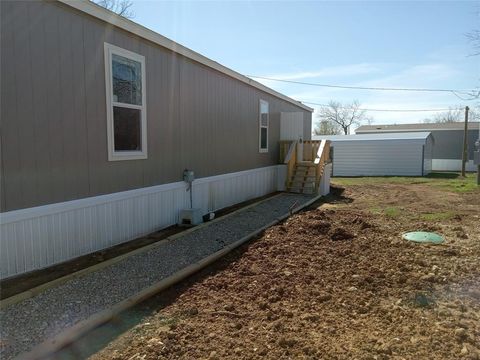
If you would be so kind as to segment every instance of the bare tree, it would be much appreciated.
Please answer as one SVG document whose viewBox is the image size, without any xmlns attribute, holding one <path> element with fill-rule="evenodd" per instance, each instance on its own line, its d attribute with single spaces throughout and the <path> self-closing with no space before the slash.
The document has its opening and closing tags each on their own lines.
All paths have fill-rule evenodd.
<svg viewBox="0 0 480 360">
<path fill-rule="evenodd" d="M 341 133 L 341 129 L 340 129 L 339 125 L 331 121 L 325 120 L 318 120 L 315 125 L 314 131 L 314 135 L 337 135 Z"/>
<path fill-rule="evenodd" d="M 134 3 L 130 0 L 90 0 L 98 5 L 103 7 L 113 12 L 128 19 L 132 19 L 135 15 L 133 11 L 130 9 Z"/>
<path fill-rule="evenodd" d="M 343 104 L 339 102 L 335 101 L 329 101 L 328 106 L 324 106 L 320 108 L 319 116 L 320 122 L 325 121 L 333 123 L 340 127 L 344 134 L 349 134 L 350 127 L 353 125 L 359 125 L 363 122 L 367 122 L 370 123 L 371 119 L 367 116 L 366 111 L 360 108 L 360 103 L 356 100 L 349 104 Z"/>
<path fill-rule="evenodd" d="M 454 108 L 444 112 L 438 113 L 434 116 L 433 121 L 433 122 L 438 123 L 445 123 L 458 122 L 463 120 L 463 111 L 459 109 Z"/>
<path fill-rule="evenodd" d="M 438 113 L 431 118 L 424 119 L 423 122 L 426 123 L 445 123 L 460 122 L 464 121 L 465 112 L 463 107 L 460 106 L 455 108 L 451 108 L 447 111 Z M 476 108 L 471 107 L 469 113 L 469 121 L 478 121 L 480 118 L 480 112 Z"/>
</svg>

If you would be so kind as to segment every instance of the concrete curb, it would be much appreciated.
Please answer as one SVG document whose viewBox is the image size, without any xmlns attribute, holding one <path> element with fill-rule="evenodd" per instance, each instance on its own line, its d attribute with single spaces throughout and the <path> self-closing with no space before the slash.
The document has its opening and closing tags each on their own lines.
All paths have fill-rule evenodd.
<svg viewBox="0 0 480 360">
<path fill-rule="evenodd" d="M 199 261 L 186 267 L 185 268 L 130 297 L 118 303 L 110 308 L 99 312 L 67 329 L 62 333 L 34 347 L 31 351 L 19 355 L 16 359 L 44 359 L 49 357 L 64 347 L 70 344 L 92 330 L 109 321 L 121 312 L 172 286 L 206 267 L 272 226 L 286 219 L 292 214 L 300 211 L 320 199 L 323 195 L 318 195 L 305 203 L 293 209 L 291 214 L 288 213 L 279 217 L 273 221 L 252 232 L 235 242 Z M 262 202 L 261 201 L 251 206 Z"/>
</svg>

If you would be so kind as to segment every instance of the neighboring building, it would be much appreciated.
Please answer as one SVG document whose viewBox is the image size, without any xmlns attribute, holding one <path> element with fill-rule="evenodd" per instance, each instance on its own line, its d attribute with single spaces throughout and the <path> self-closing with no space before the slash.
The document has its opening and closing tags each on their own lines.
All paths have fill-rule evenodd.
<svg viewBox="0 0 480 360">
<path fill-rule="evenodd" d="M 312 109 L 133 22 L 106 10 L 89 1 L 42 1 L 1 1 L 1 157 L 0 276 L 5 277 L 37 269 L 124 242 L 176 223 L 179 211 L 190 206 L 186 183 L 181 180 L 184 168 L 194 170 L 197 180 L 193 184 L 193 205 L 204 213 L 283 189 L 285 182 L 284 165 L 278 165 L 281 118 L 294 119 L 296 132 L 300 129 L 304 139 L 310 139 Z"/>
<path fill-rule="evenodd" d="M 424 176 L 431 172 L 433 138 L 429 132 L 418 132 L 414 133 L 381 134 L 313 136 L 314 140 L 326 139 L 331 141 L 333 170 L 333 176 Z"/>
<path fill-rule="evenodd" d="M 422 132 L 426 131 L 431 132 L 434 139 L 432 169 L 435 171 L 460 171 L 463 147 L 464 131 L 464 123 L 459 122 L 453 123 L 426 123 L 410 124 L 388 125 L 364 125 L 356 129 L 356 134 L 390 133 L 405 132 Z M 480 136 L 480 122 L 470 122 L 468 125 L 468 161 L 466 165 L 467 171 L 476 171 L 476 167 L 473 163 L 474 143 Z"/>
</svg>

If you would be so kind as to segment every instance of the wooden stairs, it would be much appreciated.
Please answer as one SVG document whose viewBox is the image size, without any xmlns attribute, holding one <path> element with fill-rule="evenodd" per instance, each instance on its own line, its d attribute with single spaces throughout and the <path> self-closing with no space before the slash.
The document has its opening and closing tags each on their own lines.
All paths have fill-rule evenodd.
<svg viewBox="0 0 480 360">
<path fill-rule="evenodd" d="M 310 147 L 305 150 L 302 156 L 310 160 L 304 161 L 296 161 L 297 142 L 285 142 L 284 150 L 281 150 L 281 157 L 284 158 L 284 162 L 287 166 L 287 171 L 286 190 L 293 193 L 312 194 L 318 193 L 325 166 L 329 161 L 329 154 L 330 142 L 325 140 L 320 141 L 308 141 Z"/>
<path fill-rule="evenodd" d="M 295 193 L 300 193 L 311 194 L 315 193 L 316 173 L 316 165 L 312 162 L 305 162 L 298 162 L 296 163 L 291 176 L 290 179 L 287 179 L 287 191 Z"/>
</svg>

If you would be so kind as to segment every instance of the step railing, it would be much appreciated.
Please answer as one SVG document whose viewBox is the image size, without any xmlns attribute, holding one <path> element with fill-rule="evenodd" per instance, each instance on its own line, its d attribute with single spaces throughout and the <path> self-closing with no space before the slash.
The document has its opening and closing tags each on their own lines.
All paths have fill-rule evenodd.
<svg viewBox="0 0 480 360">
<path fill-rule="evenodd" d="M 318 191 L 319 185 L 324 172 L 325 166 L 330 160 L 330 146 L 331 142 L 328 140 L 321 140 L 316 153 L 314 163 L 316 168 L 315 173 L 316 178 L 315 185 L 315 191 Z"/>
<path fill-rule="evenodd" d="M 321 141 L 317 140 L 307 140 L 303 141 L 303 157 L 304 161 L 314 161 L 317 155 L 318 150 L 320 146 Z"/>
<path fill-rule="evenodd" d="M 319 140 L 302 140 L 303 148 L 303 152 L 302 157 L 304 161 L 313 161 L 316 157 L 321 141 Z M 279 154 L 279 160 L 281 164 L 283 162 L 289 150 L 290 146 L 294 141 L 290 140 L 279 140 L 280 149 Z"/>
<path fill-rule="evenodd" d="M 325 166 L 330 160 L 330 140 L 303 140 L 303 161 L 310 162 L 315 166 L 315 192 L 317 192 L 322 178 Z M 293 177 L 295 173 L 298 164 L 297 159 L 297 151 L 298 153 L 297 141 L 280 141 L 280 162 L 287 165 L 286 187 L 289 188 L 289 182 L 293 181 Z"/>
<path fill-rule="evenodd" d="M 290 140 L 282 140 L 280 141 L 279 142 L 279 163 L 282 164 L 283 164 L 285 160 L 291 145 L 294 141 Z"/>
<path fill-rule="evenodd" d="M 283 163 L 287 165 L 286 187 L 287 186 L 288 188 L 288 183 L 292 177 L 297 163 L 297 141 L 291 141 L 289 142 L 288 150 L 285 155 L 284 158 Z M 282 144 L 287 142 L 281 142 L 281 148 L 280 146 L 281 153 L 282 151 L 282 147 L 286 147 Z"/>
</svg>

